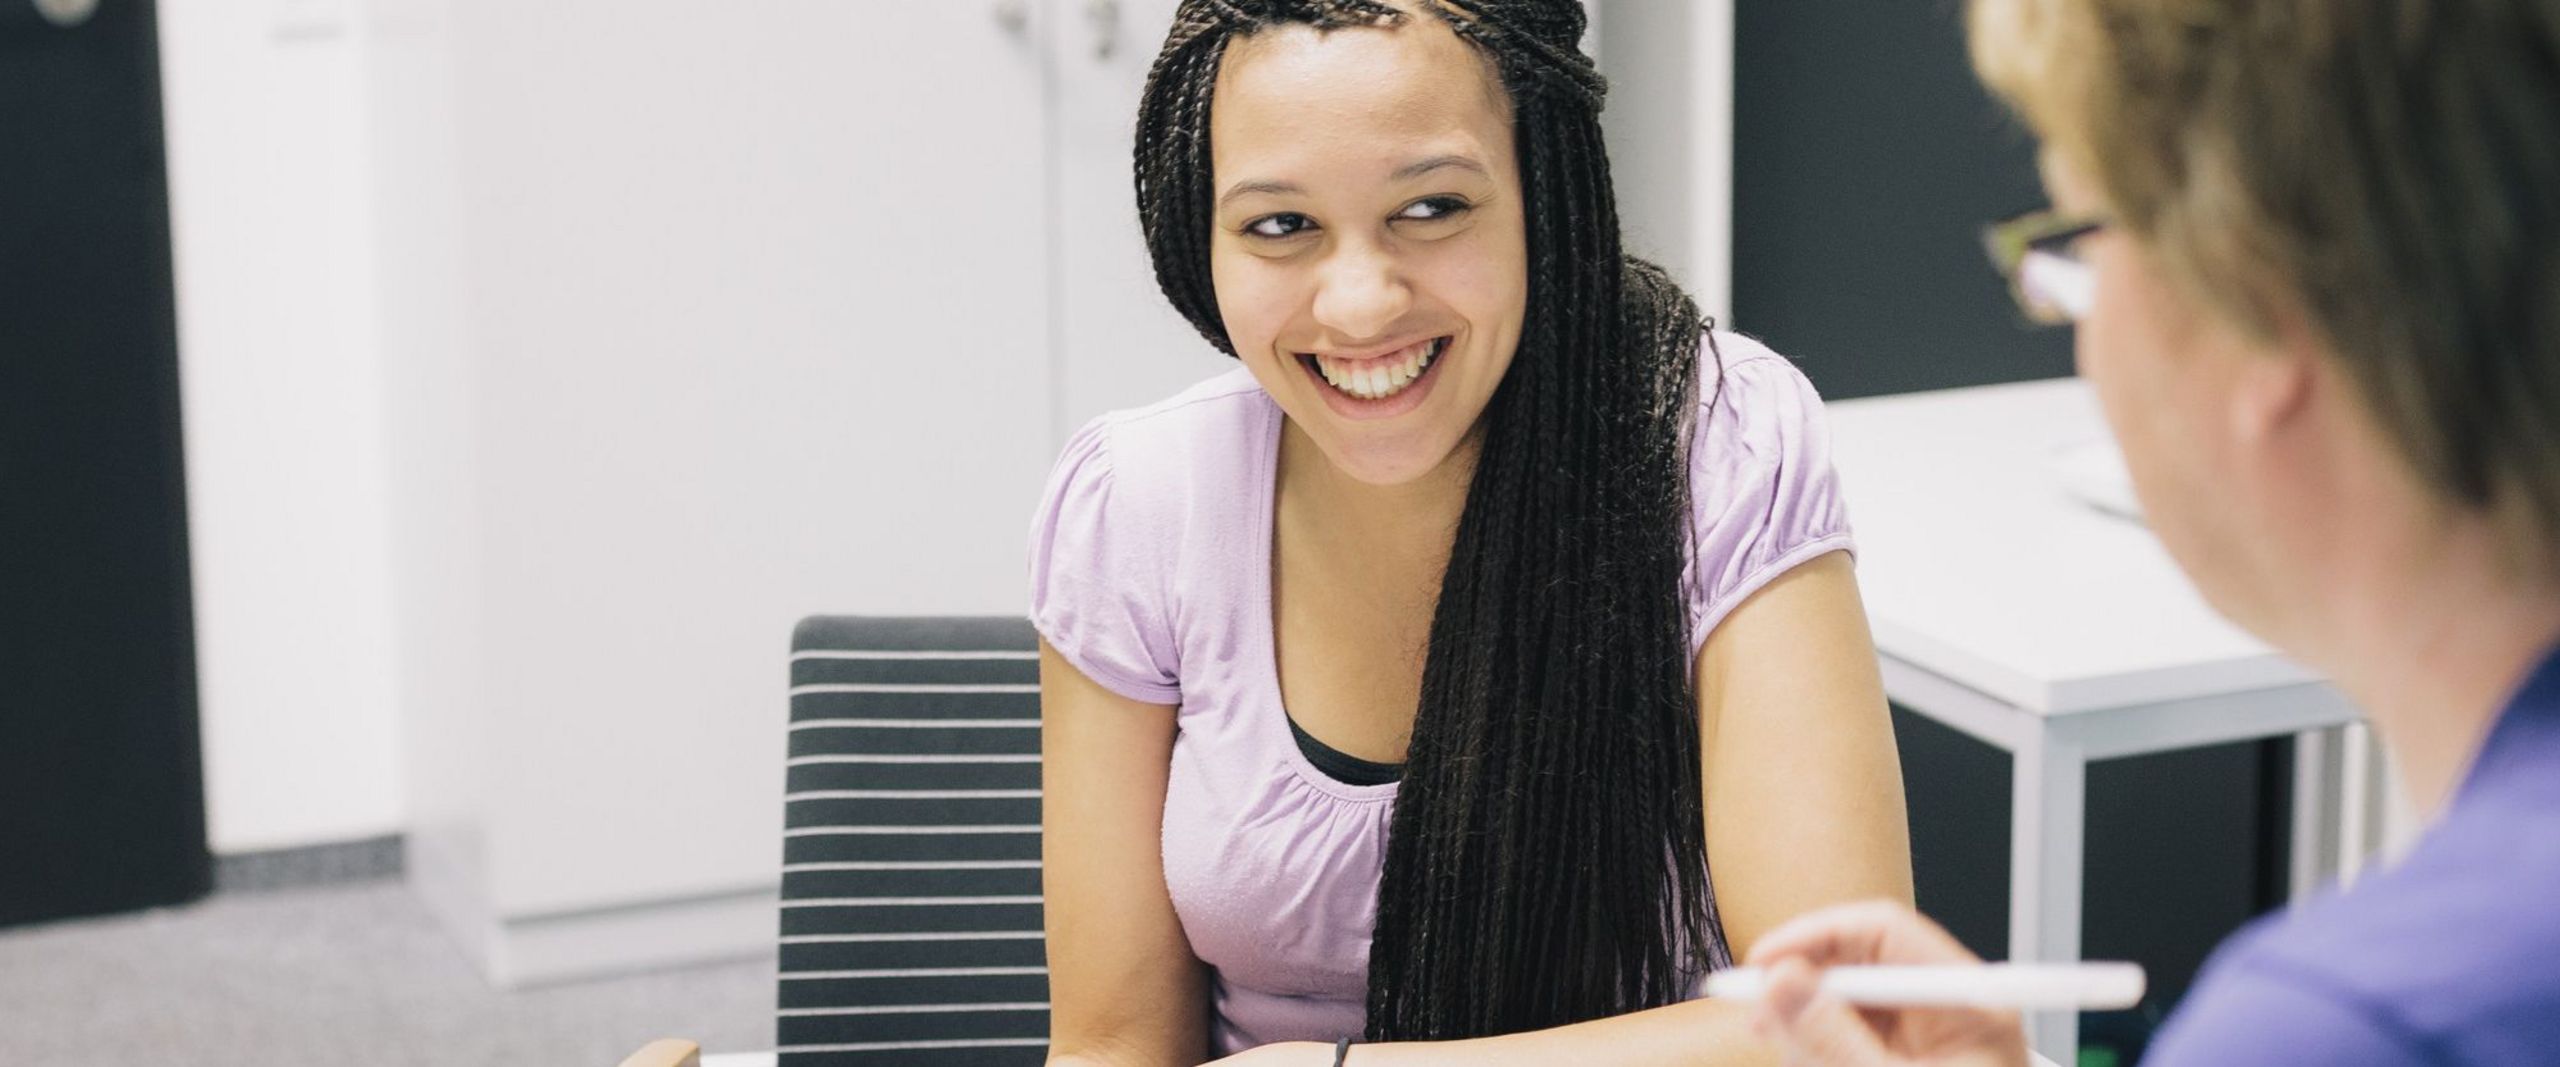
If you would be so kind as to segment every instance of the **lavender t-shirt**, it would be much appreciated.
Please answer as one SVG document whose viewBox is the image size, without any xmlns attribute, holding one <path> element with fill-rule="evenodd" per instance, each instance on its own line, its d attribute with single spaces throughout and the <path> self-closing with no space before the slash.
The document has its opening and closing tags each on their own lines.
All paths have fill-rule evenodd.
<svg viewBox="0 0 2560 1067">
<path fill-rule="evenodd" d="M 1058 652 L 1104 689 L 1144 703 L 1180 706 L 1161 834 L 1166 885 L 1194 954 L 1212 968 L 1212 1043 L 1221 1054 L 1282 1040 L 1332 1040 L 1362 1032 L 1370 936 L 1396 784 L 1351 786 L 1317 771 L 1294 743 L 1279 697 L 1270 606 L 1272 501 L 1283 412 L 1241 367 L 1147 408 L 1104 415 L 1073 434 L 1051 476 L 1031 533 L 1031 621 Z M 1734 605 L 1794 565 L 1852 545 L 1815 392 L 1791 364 L 1749 337 L 1719 332 L 1724 384 L 1702 346 L 1698 427 L 1691 451 L 1692 540 L 1683 578 L 1692 654 Z"/>
<path fill-rule="evenodd" d="M 2544 660 L 2505 708 L 2444 815 L 2403 861 L 2344 892 L 2310 901 L 2257 923 L 2220 949 L 2146 1058 L 2146 1067 L 2220 1067 L 2241 1064 L 2317 1064 L 2323 1067 L 2514 1067 L 2560 1063 L 2560 653 Z"/>
</svg>

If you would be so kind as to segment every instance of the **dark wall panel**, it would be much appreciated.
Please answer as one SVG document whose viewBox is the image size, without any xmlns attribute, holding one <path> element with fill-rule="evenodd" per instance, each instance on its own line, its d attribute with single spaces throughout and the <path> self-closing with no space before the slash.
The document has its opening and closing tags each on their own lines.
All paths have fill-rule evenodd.
<svg viewBox="0 0 2560 1067">
<path fill-rule="evenodd" d="M 1825 397 L 1841 398 L 2066 375 L 2071 371 L 2067 333 L 2026 330 L 1979 244 L 1982 225 L 2041 205 L 2031 142 L 1974 80 L 1965 55 L 1956 4 L 1942 0 L 1739 0 L 1736 10 L 1733 299 L 1735 325 L 1796 358 Z"/>
<path fill-rule="evenodd" d="M 91 20 L 68 28 L 42 20 L 27 0 L 0 0 L 0 249 L 0 751 L 9 761 L 0 792 L 0 924 L 173 903 L 203 894 L 210 878 L 203 815 L 178 406 L 173 290 L 153 6 L 144 0 L 102 0 Z"/>
</svg>

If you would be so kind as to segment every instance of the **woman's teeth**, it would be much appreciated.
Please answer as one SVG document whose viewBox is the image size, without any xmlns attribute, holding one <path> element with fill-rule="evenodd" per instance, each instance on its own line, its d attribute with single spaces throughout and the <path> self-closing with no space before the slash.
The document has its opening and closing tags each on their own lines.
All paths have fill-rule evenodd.
<svg viewBox="0 0 2560 1067">
<path fill-rule="evenodd" d="M 1351 362 L 1320 355 L 1315 358 L 1317 368 L 1324 379 L 1339 390 L 1358 399 L 1377 400 L 1393 396 L 1407 389 L 1444 349 L 1447 338 L 1437 338 L 1410 347 L 1402 352 L 1387 357 Z"/>
</svg>

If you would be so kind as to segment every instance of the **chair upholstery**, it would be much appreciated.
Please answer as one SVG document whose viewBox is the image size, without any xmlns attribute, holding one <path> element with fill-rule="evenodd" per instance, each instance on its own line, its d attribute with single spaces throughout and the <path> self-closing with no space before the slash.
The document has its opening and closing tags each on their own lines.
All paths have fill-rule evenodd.
<svg viewBox="0 0 2560 1067">
<path fill-rule="evenodd" d="M 1016 618 L 878 618 L 816 616 L 800 622 L 793 643 L 781 923 L 778 1043 L 780 1067 L 834 1067 L 1040 1064 L 1046 1058 L 1048 1003 L 1041 902 L 1037 653 L 1033 628 Z"/>
</svg>

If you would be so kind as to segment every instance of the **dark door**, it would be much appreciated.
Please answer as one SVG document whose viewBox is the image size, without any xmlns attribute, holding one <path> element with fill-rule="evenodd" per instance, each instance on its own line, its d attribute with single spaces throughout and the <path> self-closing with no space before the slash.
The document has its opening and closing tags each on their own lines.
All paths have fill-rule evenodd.
<svg viewBox="0 0 2560 1067">
<path fill-rule="evenodd" d="M 0 0 L 0 925 L 190 900 L 206 891 L 210 874 L 204 827 L 181 453 L 170 236 L 153 4 L 146 0 Z"/>
</svg>

